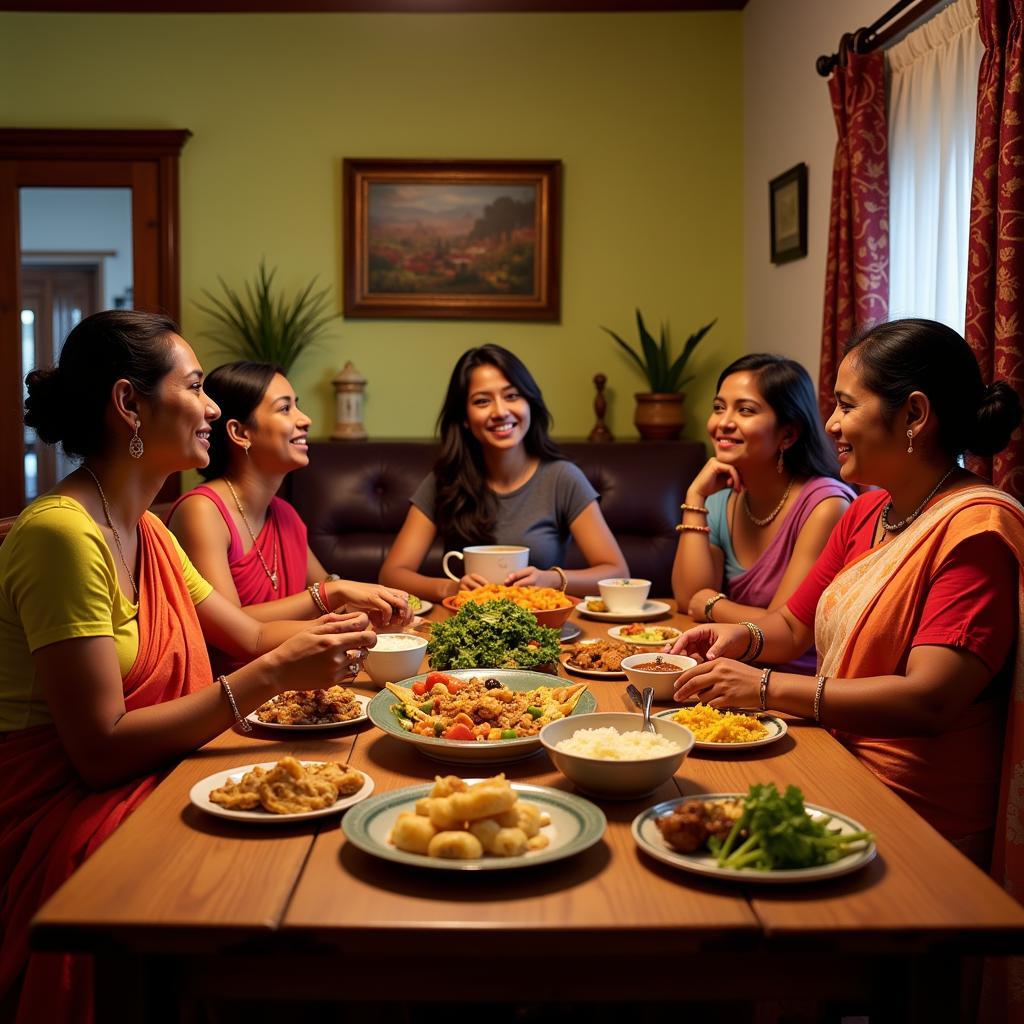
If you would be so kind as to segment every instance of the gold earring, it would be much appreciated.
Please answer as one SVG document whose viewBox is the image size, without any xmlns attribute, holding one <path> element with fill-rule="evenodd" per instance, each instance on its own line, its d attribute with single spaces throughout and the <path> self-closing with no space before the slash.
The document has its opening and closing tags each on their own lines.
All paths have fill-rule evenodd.
<svg viewBox="0 0 1024 1024">
<path fill-rule="evenodd" d="M 251 446 L 251 442 L 246 442 L 243 447 L 244 452 L 247 458 L 249 457 L 249 450 Z"/>
<path fill-rule="evenodd" d="M 908 440 L 908 444 L 907 453 L 912 454 L 914 449 L 913 448 L 913 443 L 914 435 L 912 429 L 908 429 L 906 433 Z"/>
<path fill-rule="evenodd" d="M 141 459 L 144 452 L 144 445 L 139 435 L 139 422 L 136 420 L 133 436 L 130 441 L 128 450 L 131 457 L 135 459 Z"/>
<path fill-rule="evenodd" d="M 784 449 L 780 448 L 778 452 L 777 463 L 777 473 L 781 475 L 784 471 Z"/>
</svg>

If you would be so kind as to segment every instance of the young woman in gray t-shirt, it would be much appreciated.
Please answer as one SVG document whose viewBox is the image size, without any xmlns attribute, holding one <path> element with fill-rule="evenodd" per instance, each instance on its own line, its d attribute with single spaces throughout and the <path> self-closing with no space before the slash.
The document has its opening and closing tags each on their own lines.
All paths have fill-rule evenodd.
<svg viewBox="0 0 1024 1024">
<path fill-rule="evenodd" d="M 419 570 L 438 533 L 448 549 L 477 544 L 525 545 L 530 547 L 531 565 L 508 576 L 507 585 L 563 586 L 575 596 L 594 592 L 599 579 L 629 575 L 626 562 L 600 511 L 597 493 L 576 466 L 565 459 L 549 436 L 550 416 L 535 380 L 518 357 L 500 346 L 486 345 L 466 351 L 454 368 L 439 419 L 442 451 L 433 471 L 414 493 L 406 519 L 381 569 L 381 582 L 436 601 L 463 589 L 474 589 L 488 582 L 478 575 L 465 575 L 459 582 L 422 575 Z M 570 571 L 561 568 L 570 539 L 576 543 L 588 567 Z"/>
</svg>

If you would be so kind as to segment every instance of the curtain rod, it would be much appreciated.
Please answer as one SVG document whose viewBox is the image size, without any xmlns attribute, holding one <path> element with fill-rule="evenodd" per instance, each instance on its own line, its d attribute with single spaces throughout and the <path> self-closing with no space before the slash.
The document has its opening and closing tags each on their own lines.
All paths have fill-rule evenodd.
<svg viewBox="0 0 1024 1024">
<path fill-rule="evenodd" d="M 818 56 L 815 67 L 820 76 L 828 77 L 837 65 L 843 63 L 848 52 L 863 54 L 882 47 L 934 8 L 949 0 L 900 0 L 869 26 L 860 28 L 856 31 L 842 35 L 837 53 Z"/>
</svg>

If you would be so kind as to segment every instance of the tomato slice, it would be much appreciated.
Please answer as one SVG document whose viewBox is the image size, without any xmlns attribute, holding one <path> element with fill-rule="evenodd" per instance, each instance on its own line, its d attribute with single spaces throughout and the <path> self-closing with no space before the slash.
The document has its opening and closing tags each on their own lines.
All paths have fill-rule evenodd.
<svg viewBox="0 0 1024 1024">
<path fill-rule="evenodd" d="M 461 723 L 457 723 L 441 734 L 443 739 L 459 741 L 474 741 L 475 737 L 471 729 Z"/>
<path fill-rule="evenodd" d="M 450 679 L 446 679 L 446 684 L 449 694 L 452 695 L 456 694 L 464 688 L 466 684 L 460 680 L 448 678 Z"/>
<path fill-rule="evenodd" d="M 425 685 L 428 690 L 438 683 L 448 686 L 449 682 L 449 678 L 444 674 L 439 672 L 430 672 L 426 678 Z"/>
<path fill-rule="evenodd" d="M 411 688 L 413 693 L 418 696 L 424 696 L 427 692 L 428 688 L 426 682 L 422 681 L 415 682 Z"/>
</svg>

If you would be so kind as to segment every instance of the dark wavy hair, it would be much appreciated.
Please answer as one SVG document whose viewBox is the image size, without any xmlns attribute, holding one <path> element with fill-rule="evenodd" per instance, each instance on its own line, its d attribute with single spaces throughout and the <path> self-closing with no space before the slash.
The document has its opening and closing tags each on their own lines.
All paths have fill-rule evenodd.
<svg viewBox="0 0 1024 1024">
<path fill-rule="evenodd" d="M 64 342 L 56 366 L 32 371 L 26 376 L 25 424 L 35 430 L 41 441 L 53 445 L 59 443 L 70 457 L 88 458 L 101 452 L 109 441 L 106 432 L 105 415 L 114 383 L 120 379 L 127 379 L 139 394 L 152 399 L 173 364 L 170 334 L 180 334 L 179 325 L 165 316 L 130 310 L 107 310 L 87 316 L 71 330 Z"/>
<path fill-rule="evenodd" d="M 482 448 L 466 425 L 470 381 L 473 370 L 488 364 L 498 369 L 527 401 L 530 409 L 531 421 L 523 442 L 527 453 L 547 462 L 565 458 L 549 436 L 551 418 L 540 389 L 524 363 L 513 353 L 498 345 L 486 344 L 468 350 L 461 356 L 453 370 L 437 424 L 441 442 L 441 453 L 434 467 L 436 486 L 435 520 L 438 531 L 446 542 L 462 547 L 471 544 L 493 542 L 498 502 L 486 482 Z"/>
<path fill-rule="evenodd" d="M 217 366 L 204 380 L 204 391 L 221 409 L 221 416 L 210 425 L 210 463 L 197 471 L 206 481 L 224 476 L 230 466 L 230 446 L 226 427 L 228 420 L 234 419 L 249 425 L 253 413 L 262 400 L 275 374 L 285 375 L 284 370 L 276 364 L 243 360 Z"/>
<path fill-rule="evenodd" d="M 866 387 L 880 397 L 888 424 L 913 391 L 920 391 L 928 397 L 939 424 L 939 443 L 951 459 L 968 451 L 981 456 L 993 455 L 1005 448 L 1022 418 L 1021 398 L 1005 380 L 985 386 L 977 361 L 968 343 L 953 329 L 941 323 L 925 319 L 900 319 L 870 328 L 848 343 L 846 353 L 853 353 L 857 368 Z"/>
<path fill-rule="evenodd" d="M 828 439 L 821 422 L 814 386 L 807 371 L 801 364 L 782 356 L 764 353 L 754 353 L 739 358 L 723 370 L 716 385 L 716 393 L 726 378 L 734 373 L 751 372 L 755 377 L 759 391 L 774 413 L 780 426 L 797 427 L 797 439 L 783 454 L 783 466 L 792 475 L 804 478 L 819 476 L 839 478 L 839 466 L 834 446 Z"/>
</svg>

